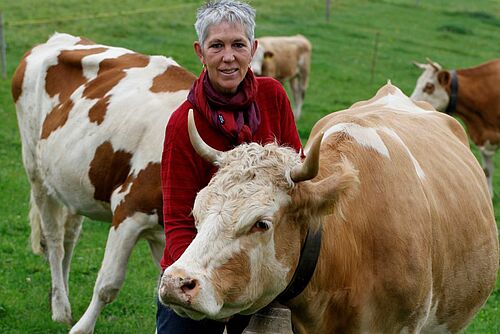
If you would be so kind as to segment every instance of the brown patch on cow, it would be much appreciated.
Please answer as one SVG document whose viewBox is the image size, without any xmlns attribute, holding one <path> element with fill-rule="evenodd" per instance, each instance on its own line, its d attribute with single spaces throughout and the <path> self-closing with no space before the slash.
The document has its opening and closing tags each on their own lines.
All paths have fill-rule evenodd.
<svg viewBox="0 0 500 334">
<path fill-rule="evenodd" d="M 93 99 L 100 99 L 89 111 L 89 117 L 90 121 L 99 124 L 104 120 L 110 97 L 105 95 L 122 80 L 126 76 L 125 69 L 141 67 L 147 66 L 149 62 L 149 57 L 139 54 L 134 53 L 132 54 L 126 54 L 116 58 L 103 60 L 99 66 L 99 71 L 96 78 L 87 83 L 82 95 L 84 98 Z"/>
<path fill-rule="evenodd" d="M 107 108 L 107 107 L 109 103 L 110 96 L 105 97 L 107 98 L 101 99 L 100 99 L 90 108 L 89 113 L 89 118 L 91 122 L 96 122 L 99 126 L 104 120 Z"/>
<path fill-rule="evenodd" d="M 77 45 L 93 45 L 97 44 L 93 41 L 86 38 L 80 37 L 79 43 L 78 41 L 76 44 Z"/>
<path fill-rule="evenodd" d="M 82 62 L 82 58 L 91 55 L 101 53 L 108 49 L 102 47 L 84 50 L 63 50 L 58 57 L 58 64 L 50 67 L 47 72 L 46 79 L 46 83 L 45 87 L 48 94 L 52 97 L 59 94 L 59 101 L 63 102 L 68 99 L 71 94 L 80 86 L 84 84 L 87 80 L 83 75 Z"/>
<path fill-rule="evenodd" d="M 106 59 L 100 62 L 98 74 L 96 78 L 87 84 L 82 95 L 84 98 L 94 99 L 102 98 L 126 76 L 125 69 L 143 67 L 147 66 L 149 62 L 149 57 L 135 53 L 133 54 L 125 54 L 119 57 L 111 59 Z"/>
<path fill-rule="evenodd" d="M 52 132 L 61 127 L 65 124 L 68 118 L 69 113 L 74 106 L 73 102 L 70 98 L 63 103 L 56 106 L 46 117 L 43 123 L 42 128 L 41 139 L 45 139 L 49 137 Z"/>
<path fill-rule="evenodd" d="M 217 293 L 223 297 L 225 303 L 232 303 L 237 301 L 242 295 L 251 279 L 250 266 L 250 260 L 248 255 L 243 252 L 235 254 L 224 264 L 215 270 L 213 280 Z"/>
<path fill-rule="evenodd" d="M 109 203 L 112 192 L 118 187 L 124 183 L 131 169 L 130 162 L 132 154 L 122 150 L 114 151 L 111 142 L 105 142 L 97 148 L 93 159 L 90 164 L 89 177 L 90 180 L 95 189 L 94 194 L 95 199 Z"/>
<path fill-rule="evenodd" d="M 31 50 L 27 52 L 26 52 L 23 57 L 14 74 L 12 79 L 12 83 L 11 90 L 14 102 L 18 102 L 17 101 L 22 93 L 22 87 L 23 85 L 27 62 L 26 64 L 26 58 L 31 54 Z"/>
<path fill-rule="evenodd" d="M 130 187 L 129 191 L 122 202 L 116 208 L 113 217 L 112 225 L 116 228 L 122 221 L 131 216 L 137 212 L 142 212 L 148 214 L 158 214 L 158 223 L 162 225 L 162 218 L 163 206 L 160 177 L 160 164 L 151 162 L 135 176 L 130 175 L 121 187 L 120 192 L 124 192 Z"/>
<path fill-rule="evenodd" d="M 153 80 L 153 84 L 150 89 L 153 93 L 168 92 L 173 92 L 181 90 L 185 90 L 190 89 L 193 83 L 197 78 L 195 75 L 183 68 L 178 66 L 169 66 L 165 72 L 157 76 Z"/>
<path fill-rule="evenodd" d="M 146 67 L 149 63 L 150 57 L 142 54 L 136 53 L 128 53 L 112 59 L 105 59 L 100 63 L 98 75 L 104 74 L 106 72 L 110 70 L 114 72 L 121 71 L 125 69 Z"/>
<path fill-rule="evenodd" d="M 432 95 L 434 93 L 435 89 L 435 85 L 431 83 L 426 83 L 425 87 L 423 88 L 423 92 L 428 93 L 426 94 Z"/>
</svg>

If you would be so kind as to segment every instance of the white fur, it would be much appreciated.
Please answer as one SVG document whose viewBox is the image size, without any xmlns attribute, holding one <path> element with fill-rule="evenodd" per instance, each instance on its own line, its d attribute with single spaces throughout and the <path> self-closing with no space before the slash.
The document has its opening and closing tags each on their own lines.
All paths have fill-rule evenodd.
<svg viewBox="0 0 500 334">
<path fill-rule="evenodd" d="M 331 127 L 326 131 L 323 137 L 322 142 L 323 142 L 331 135 L 338 132 L 342 132 L 347 134 L 353 138 L 360 145 L 374 150 L 385 157 L 390 158 L 389 152 L 386 146 L 381 138 L 377 133 L 377 129 L 373 128 L 369 128 L 363 127 L 355 123 L 338 123 Z"/>
<path fill-rule="evenodd" d="M 444 112 L 449 104 L 449 97 L 445 89 L 438 81 L 437 75 L 438 71 L 432 65 L 428 64 L 422 64 L 424 71 L 421 75 L 417 80 L 416 86 L 410 97 L 415 101 L 424 101 L 429 103 L 437 110 Z M 424 91 L 424 89 L 427 84 L 431 84 L 435 87 L 434 91 L 430 94 Z"/>
</svg>

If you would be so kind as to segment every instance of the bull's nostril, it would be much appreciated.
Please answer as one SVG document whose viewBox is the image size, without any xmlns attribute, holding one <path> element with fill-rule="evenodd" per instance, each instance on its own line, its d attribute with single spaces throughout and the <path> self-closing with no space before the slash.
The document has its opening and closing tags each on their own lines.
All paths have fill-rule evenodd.
<svg viewBox="0 0 500 334">
<path fill-rule="evenodd" d="M 197 287 L 197 280 L 193 279 L 187 279 L 181 287 L 181 289 L 184 293 L 188 293 L 193 290 Z"/>
</svg>

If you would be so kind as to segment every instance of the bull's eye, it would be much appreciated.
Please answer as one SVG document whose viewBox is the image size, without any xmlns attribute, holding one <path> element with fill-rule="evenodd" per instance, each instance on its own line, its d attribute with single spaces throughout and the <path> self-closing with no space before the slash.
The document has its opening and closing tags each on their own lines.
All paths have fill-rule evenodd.
<svg viewBox="0 0 500 334">
<path fill-rule="evenodd" d="M 430 83 L 426 83 L 425 88 L 424 86 L 423 92 L 424 92 L 430 95 L 434 93 L 435 88 L 434 84 Z"/>
<path fill-rule="evenodd" d="M 270 226 L 270 223 L 267 221 L 263 220 L 259 220 L 253 225 L 249 233 L 262 232 L 269 230 Z"/>
</svg>

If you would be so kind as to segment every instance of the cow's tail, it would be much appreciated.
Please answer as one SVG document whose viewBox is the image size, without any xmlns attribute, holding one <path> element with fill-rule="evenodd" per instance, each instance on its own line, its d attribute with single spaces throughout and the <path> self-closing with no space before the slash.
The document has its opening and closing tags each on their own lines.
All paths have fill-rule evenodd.
<svg viewBox="0 0 500 334">
<path fill-rule="evenodd" d="M 31 191 L 30 200 L 30 205 L 29 218 L 31 230 L 30 238 L 31 246 L 33 253 L 40 255 L 44 253 L 44 241 L 41 224 L 41 215 L 37 205 L 36 204 L 33 193 Z"/>
</svg>

